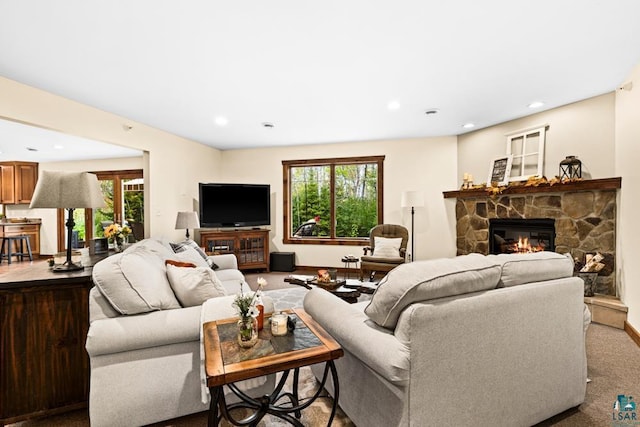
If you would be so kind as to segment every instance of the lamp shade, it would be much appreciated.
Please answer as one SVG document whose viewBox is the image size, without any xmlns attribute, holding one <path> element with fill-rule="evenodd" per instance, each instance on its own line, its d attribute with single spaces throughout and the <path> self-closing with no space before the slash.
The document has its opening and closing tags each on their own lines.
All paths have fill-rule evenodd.
<svg viewBox="0 0 640 427">
<path fill-rule="evenodd" d="M 195 229 L 200 228 L 200 225 L 197 213 L 195 212 L 185 211 L 187 212 L 178 212 L 178 216 L 177 214 L 175 229 Z"/>
<path fill-rule="evenodd" d="M 99 208 L 105 206 L 104 197 L 96 175 L 85 172 L 74 172 L 50 171 L 42 170 L 31 201 L 30 208 Z"/>
<path fill-rule="evenodd" d="M 420 207 L 424 206 L 424 196 L 423 192 L 419 191 L 406 191 L 402 193 L 401 200 L 401 207 Z"/>
</svg>

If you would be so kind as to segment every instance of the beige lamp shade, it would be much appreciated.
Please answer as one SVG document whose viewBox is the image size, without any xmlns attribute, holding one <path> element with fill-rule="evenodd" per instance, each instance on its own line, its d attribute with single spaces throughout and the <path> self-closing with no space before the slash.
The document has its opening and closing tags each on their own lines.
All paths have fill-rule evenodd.
<svg viewBox="0 0 640 427">
<path fill-rule="evenodd" d="M 85 172 L 74 172 L 50 171 L 42 170 L 31 201 L 30 208 L 99 208 L 105 206 L 104 197 L 96 175 Z"/>
<path fill-rule="evenodd" d="M 195 212 L 178 212 L 176 222 L 175 229 L 195 229 L 200 228 L 200 225 L 197 213 Z"/>
<path fill-rule="evenodd" d="M 424 195 L 422 191 L 406 191 L 402 193 L 401 200 L 401 207 L 421 207 L 425 205 L 424 199 Z"/>
<path fill-rule="evenodd" d="M 178 212 L 178 216 L 177 214 L 175 229 L 186 229 L 186 233 L 185 235 L 186 239 L 190 239 L 189 233 L 189 229 L 195 229 L 200 228 L 200 225 L 197 213 L 190 211 L 184 211 L 182 212 Z"/>
</svg>

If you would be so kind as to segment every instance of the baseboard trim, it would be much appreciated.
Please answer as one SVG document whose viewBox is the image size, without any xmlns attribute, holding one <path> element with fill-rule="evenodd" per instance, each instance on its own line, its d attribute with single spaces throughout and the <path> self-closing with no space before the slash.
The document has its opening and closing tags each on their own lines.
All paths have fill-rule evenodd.
<svg viewBox="0 0 640 427">
<path fill-rule="evenodd" d="M 624 329 L 634 342 L 640 347 L 640 332 L 635 329 L 628 321 L 624 321 Z"/>
</svg>

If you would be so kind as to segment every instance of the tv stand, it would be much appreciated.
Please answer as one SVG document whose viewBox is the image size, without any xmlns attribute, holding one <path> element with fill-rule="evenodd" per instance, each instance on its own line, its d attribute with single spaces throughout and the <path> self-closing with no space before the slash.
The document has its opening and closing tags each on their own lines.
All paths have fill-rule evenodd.
<svg viewBox="0 0 640 427">
<path fill-rule="evenodd" d="M 200 246 L 205 248 L 209 252 L 213 252 L 221 254 L 234 254 L 237 258 L 239 270 L 264 269 L 267 273 L 269 270 L 269 230 L 265 229 L 235 230 L 227 230 L 209 231 L 200 229 Z"/>
</svg>

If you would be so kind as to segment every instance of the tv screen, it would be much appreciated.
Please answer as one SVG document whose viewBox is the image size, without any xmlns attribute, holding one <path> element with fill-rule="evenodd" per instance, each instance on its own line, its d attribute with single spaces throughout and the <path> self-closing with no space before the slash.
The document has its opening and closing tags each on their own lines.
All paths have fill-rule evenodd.
<svg viewBox="0 0 640 427">
<path fill-rule="evenodd" d="M 270 225 L 270 185 L 246 184 L 206 183 L 199 183 L 200 209 L 200 224 L 202 228 L 255 226 Z"/>
</svg>

